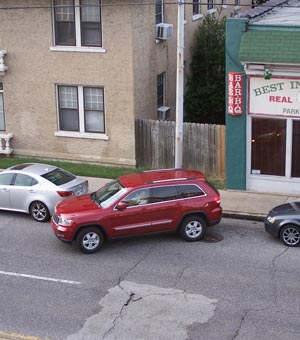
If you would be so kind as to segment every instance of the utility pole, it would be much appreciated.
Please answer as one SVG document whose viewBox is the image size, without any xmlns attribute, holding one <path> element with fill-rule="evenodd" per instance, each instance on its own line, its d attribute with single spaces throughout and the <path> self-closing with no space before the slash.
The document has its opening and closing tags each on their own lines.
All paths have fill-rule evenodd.
<svg viewBox="0 0 300 340">
<path fill-rule="evenodd" d="M 175 142 L 175 168 L 183 168 L 183 106 L 184 84 L 184 0 L 180 0 L 182 1 L 178 1 L 178 16 L 177 39 L 177 69 L 176 92 L 176 119 Z"/>
</svg>

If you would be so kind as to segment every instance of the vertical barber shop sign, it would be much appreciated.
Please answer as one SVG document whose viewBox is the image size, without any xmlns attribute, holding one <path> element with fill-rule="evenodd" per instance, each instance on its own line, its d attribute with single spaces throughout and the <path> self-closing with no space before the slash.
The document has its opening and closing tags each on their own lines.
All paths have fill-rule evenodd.
<svg viewBox="0 0 300 340">
<path fill-rule="evenodd" d="M 228 72 L 228 95 L 227 108 L 228 114 L 233 115 L 241 115 L 242 113 L 242 96 L 243 90 L 242 85 L 243 87 L 242 80 L 242 72 Z"/>
</svg>

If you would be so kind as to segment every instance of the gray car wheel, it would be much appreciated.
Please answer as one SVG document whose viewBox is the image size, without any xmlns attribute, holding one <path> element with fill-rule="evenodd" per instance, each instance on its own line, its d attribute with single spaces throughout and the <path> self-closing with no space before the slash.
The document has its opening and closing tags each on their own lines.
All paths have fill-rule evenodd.
<svg viewBox="0 0 300 340">
<path fill-rule="evenodd" d="M 40 222 L 48 221 L 50 218 L 50 214 L 48 209 L 46 205 L 43 203 L 39 201 L 36 201 L 31 203 L 29 210 L 30 215 L 37 221 Z"/>
<path fill-rule="evenodd" d="M 197 241 L 203 238 L 204 235 L 206 230 L 206 223 L 203 218 L 202 218 L 198 216 L 192 216 L 185 218 L 182 222 L 179 230 L 181 237 L 188 241 Z"/>
<path fill-rule="evenodd" d="M 88 254 L 91 253 L 97 252 L 101 247 L 104 242 L 104 237 L 102 232 L 96 227 L 88 227 L 80 231 L 76 239 L 76 242 L 79 249 L 83 252 Z"/>
<path fill-rule="evenodd" d="M 281 229 L 280 236 L 281 241 L 286 245 L 291 247 L 295 247 L 299 245 L 300 243 L 300 229 L 299 227 L 295 225 L 290 224 L 285 226 Z"/>
</svg>

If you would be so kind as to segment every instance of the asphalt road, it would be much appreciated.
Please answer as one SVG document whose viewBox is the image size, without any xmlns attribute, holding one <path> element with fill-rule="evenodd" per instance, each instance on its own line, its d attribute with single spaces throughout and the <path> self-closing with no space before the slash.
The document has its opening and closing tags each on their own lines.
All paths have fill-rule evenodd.
<svg viewBox="0 0 300 340">
<path fill-rule="evenodd" d="M 0 212 L 0 339 L 11 339 L 90 340 L 94 339 L 117 340 L 227 340 L 280 340 L 300 339 L 300 296 L 299 292 L 300 272 L 300 248 L 288 248 L 264 232 L 263 223 L 226 219 L 209 230 L 206 240 L 195 243 L 188 243 L 173 235 L 159 235 L 108 242 L 101 251 L 92 255 L 84 255 L 74 247 L 56 240 L 49 223 L 36 223 L 28 215 Z"/>
</svg>

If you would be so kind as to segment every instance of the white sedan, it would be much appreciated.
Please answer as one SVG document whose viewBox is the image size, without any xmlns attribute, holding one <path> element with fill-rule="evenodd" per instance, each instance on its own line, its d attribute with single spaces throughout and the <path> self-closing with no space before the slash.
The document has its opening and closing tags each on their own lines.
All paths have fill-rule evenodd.
<svg viewBox="0 0 300 340">
<path fill-rule="evenodd" d="M 49 220 L 54 210 L 55 205 L 60 201 L 69 197 L 77 196 L 88 192 L 88 182 L 85 178 L 78 177 L 60 168 L 51 165 L 36 163 L 23 163 L 3 170 L 0 174 L 0 209 L 19 212 L 29 213 L 36 221 L 43 222 Z"/>
</svg>

